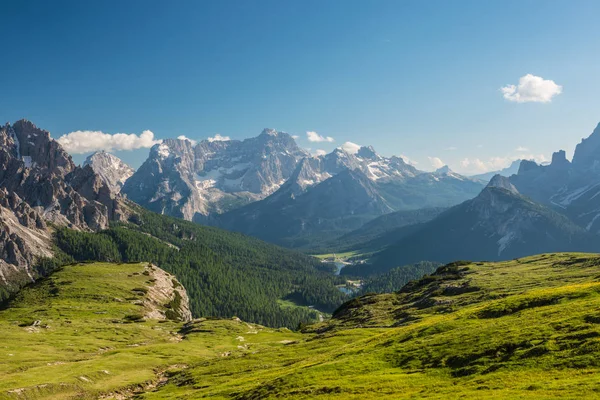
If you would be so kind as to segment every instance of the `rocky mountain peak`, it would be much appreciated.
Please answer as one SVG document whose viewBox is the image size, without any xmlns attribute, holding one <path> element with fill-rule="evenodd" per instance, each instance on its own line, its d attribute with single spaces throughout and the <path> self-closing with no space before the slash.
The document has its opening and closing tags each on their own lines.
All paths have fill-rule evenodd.
<svg viewBox="0 0 600 400">
<path fill-rule="evenodd" d="M 522 175 L 530 171 L 535 170 L 540 168 L 542 167 L 535 162 L 536 161 L 528 160 L 522 160 L 519 166 L 519 169 L 517 175 Z"/>
<path fill-rule="evenodd" d="M 439 168 L 434 171 L 434 174 L 439 175 L 443 175 L 448 174 L 453 172 L 448 165 L 445 165 Z"/>
<path fill-rule="evenodd" d="M 126 180 L 133 175 L 134 169 L 115 156 L 102 150 L 103 151 L 96 152 L 86 158 L 84 166 L 89 165 L 100 177 L 114 193 L 119 193 Z"/>
<path fill-rule="evenodd" d="M 581 170 L 589 170 L 600 171 L 600 122 L 588 138 L 584 138 L 576 147 L 572 162 L 573 166 Z"/>
<path fill-rule="evenodd" d="M 519 194 L 517 188 L 511 183 L 509 178 L 498 174 L 491 179 L 486 188 L 498 188 L 506 190 L 514 194 Z"/>
<path fill-rule="evenodd" d="M 375 160 L 379 157 L 375 150 L 372 146 L 362 146 L 358 151 L 356 155 L 361 158 Z"/>
<path fill-rule="evenodd" d="M 279 132 L 277 130 L 270 128 L 265 128 L 261 133 L 261 135 L 274 136 L 278 136 Z"/>
<path fill-rule="evenodd" d="M 552 157 L 552 161 L 550 165 L 555 168 L 557 167 L 562 168 L 568 168 L 570 164 L 566 157 L 566 153 L 563 149 L 553 153 Z"/>
</svg>

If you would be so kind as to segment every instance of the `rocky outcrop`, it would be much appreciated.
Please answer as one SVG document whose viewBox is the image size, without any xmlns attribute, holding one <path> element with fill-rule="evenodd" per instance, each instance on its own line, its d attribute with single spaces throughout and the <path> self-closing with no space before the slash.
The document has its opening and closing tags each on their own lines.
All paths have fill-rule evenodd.
<svg viewBox="0 0 600 400">
<path fill-rule="evenodd" d="M 145 318 L 163 320 L 167 319 L 186 322 L 191 321 L 192 317 L 189 305 L 189 299 L 185 289 L 174 276 L 161 269 L 154 265 L 147 265 L 144 273 L 149 275 L 152 283 L 148 288 L 144 303 L 145 313 Z"/>
<path fill-rule="evenodd" d="M 8 193 L 3 187 L 0 191 L 0 284 L 7 285 L 15 283 L 33 280 L 35 272 L 33 268 L 36 257 L 52 257 L 51 238 L 45 222 L 35 210 L 13 193 Z"/>
<path fill-rule="evenodd" d="M 100 151 L 94 153 L 85 159 L 84 166 L 89 165 L 93 170 L 109 188 L 114 193 L 119 193 L 126 180 L 132 176 L 135 171 L 129 165 L 125 164 L 122 160 L 115 156 L 104 151 Z"/>
</svg>

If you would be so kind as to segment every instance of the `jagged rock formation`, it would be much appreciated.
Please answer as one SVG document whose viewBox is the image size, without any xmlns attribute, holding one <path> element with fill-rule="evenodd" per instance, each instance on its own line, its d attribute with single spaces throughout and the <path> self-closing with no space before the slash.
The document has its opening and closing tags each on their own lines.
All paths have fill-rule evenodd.
<svg viewBox="0 0 600 400">
<path fill-rule="evenodd" d="M 99 177 L 103 180 L 113 193 L 119 193 L 126 180 L 132 176 L 135 171 L 129 165 L 125 164 L 122 160 L 115 156 L 104 151 L 96 152 L 86 158 L 84 166 L 89 165 Z"/>
<path fill-rule="evenodd" d="M 167 139 L 152 148 L 148 159 L 124 185 L 123 192 L 132 200 L 154 211 L 191 220 L 213 213 L 219 213 L 243 204 L 263 198 L 278 189 L 289 177 L 300 159 L 309 156 L 307 152 L 299 148 L 289 134 L 266 128 L 258 137 L 242 140 L 213 141 L 205 140 L 194 146 L 189 140 Z"/>
<path fill-rule="evenodd" d="M 12 125 L 8 123 L 0 128 L 0 280 L 7 283 L 25 274 L 32 280 L 33 276 L 32 266 L 37 256 L 51 256 L 50 235 L 47 228 L 47 223 L 51 223 L 83 230 L 96 230 L 106 228 L 110 220 L 121 218 L 122 214 L 119 199 L 93 170 L 88 166 L 81 168 L 76 166 L 70 157 L 57 142 L 50 138 L 49 132 L 38 128 L 31 122 L 21 119 Z"/>
<path fill-rule="evenodd" d="M 521 163 L 518 174 L 510 178 L 512 184 L 523 194 L 535 200 L 552 207 L 567 215 L 575 222 L 589 231 L 595 233 L 600 233 L 600 123 L 590 136 L 577 145 L 572 162 L 567 161 L 565 152 L 561 150 L 553 154 L 552 163 L 546 166 L 538 165 L 531 161 Z"/>
</svg>

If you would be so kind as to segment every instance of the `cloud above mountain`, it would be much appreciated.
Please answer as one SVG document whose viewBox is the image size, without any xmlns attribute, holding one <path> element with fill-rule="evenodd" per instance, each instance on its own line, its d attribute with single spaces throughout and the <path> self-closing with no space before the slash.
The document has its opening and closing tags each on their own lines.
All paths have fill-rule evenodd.
<svg viewBox="0 0 600 400">
<path fill-rule="evenodd" d="M 316 132 L 312 131 L 307 131 L 306 133 L 308 141 L 311 142 L 334 142 L 333 138 L 328 136 L 326 137 L 320 135 Z"/>
<path fill-rule="evenodd" d="M 532 102 L 537 102 L 546 103 L 551 102 L 553 97 L 562 93 L 562 86 L 557 84 L 552 80 L 547 80 L 541 77 L 528 74 L 519 79 L 518 85 L 509 85 L 505 86 L 500 89 L 505 99 L 510 101 L 519 103 Z"/>
<path fill-rule="evenodd" d="M 479 158 L 465 158 L 460 161 L 460 170 L 462 173 L 473 174 L 485 173 L 487 172 L 500 170 L 509 166 L 512 162 L 520 159 L 525 160 L 532 160 L 538 163 L 542 163 L 548 161 L 548 158 L 542 154 L 521 154 L 503 157 L 501 156 L 491 157 L 487 160 L 483 160 Z"/>
<path fill-rule="evenodd" d="M 220 141 L 227 141 L 231 140 L 229 136 L 223 136 L 217 133 L 216 135 L 212 137 L 208 137 L 207 139 L 209 142 Z"/>
<path fill-rule="evenodd" d="M 361 146 L 355 143 L 347 141 L 348 142 L 346 142 L 340 146 L 340 148 L 348 153 L 353 154 L 357 153 L 359 150 Z"/>
<path fill-rule="evenodd" d="M 145 130 L 140 135 L 122 133 L 110 134 L 99 131 L 77 131 L 71 132 L 60 137 L 57 140 L 66 151 L 72 154 L 80 154 L 103 150 L 108 151 L 133 150 L 145 148 L 149 148 L 162 141 L 154 138 L 154 133 L 149 130 Z"/>
<path fill-rule="evenodd" d="M 185 140 L 189 141 L 192 145 L 193 146 L 195 146 L 197 143 L 197 141 L 186 137 L 185 135 L 181 135 L 176 138 L 180 140 Z"/>
<path fill-rule="evenodd" d="M 402 153 L 399 157 L 407 164 L 414 166 L 418 165 L 418 162 L 403 154 Z"/>
<path fill-rule="evenodd" d="M 444 166 L 445 164 L 440 158 L 436 157 L 428 157 L 429 160 L 433 168 L 438 169 Z"/>
</svg>

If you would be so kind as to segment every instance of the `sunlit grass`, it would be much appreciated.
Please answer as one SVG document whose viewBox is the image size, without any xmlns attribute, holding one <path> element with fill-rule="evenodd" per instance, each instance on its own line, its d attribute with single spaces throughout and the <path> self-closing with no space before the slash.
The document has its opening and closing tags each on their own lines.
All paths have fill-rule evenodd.
<svg viewBox="0 0 600 400">
<path fill-rule="evenodd" d="M 186 327 L 179 323 L 150 321 L 124 324 L 125 317 L 139 311 L 131 290 L 148 284 L 141 264 L 92 264 L 67 267 L 42 284 L 25 290 L 9 309 L 0 312 L 0 398 L 94 398 L 114 392 L 151 399 L 209 398 L 224 399 L 298 398 L 365 399 L 429 398 L 558 399 L 597 398 L 600 394 L 600 258 L 594 255 L 557 253 L 500 263 L 476 263 L 447 268 L 399 293 L 363 297 L 345 305 L 331 321 L 313 325 L 303 333 L 265 328 L 237 320 L 200 320 Z M 293 303 L 281 301 L 281 307 L 295 307 Z M 48 327 L 30 327 L 35 320 Z"/>
</svg>

